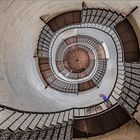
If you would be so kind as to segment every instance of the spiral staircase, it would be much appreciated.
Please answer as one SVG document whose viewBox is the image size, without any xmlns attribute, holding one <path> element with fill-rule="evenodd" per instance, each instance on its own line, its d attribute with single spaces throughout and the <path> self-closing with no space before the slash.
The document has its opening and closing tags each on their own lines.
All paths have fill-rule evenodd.
<svg viewBox="0 0 140 140">
<path fill-rule="evenodd" d="M 45 24 L 40 33 L 34 58 L 35 57 L 41 78 L 45 89 L 49 88 L 67 94 L 79 96 L 83 96 L 84 94 L 91 93 L 101 88 L 104 80 L 108 83 L 110 79 L 106 80 L 106 76 L 110 73 L 117 74 L 113 77 L 114 79 L 111 84 L 111 88 L 106 100 L 101 100 L 95 103 L 88 105 L 84 105 L 80 107 L 71 107 L 68 109 L 52 112 L 37 112 L 21 110 L 3 105 L 0 105 L 0 140 L 70 140 L 73 138 L 80 138 L 101 135 L 120 127 L 132 119 L 140 123 L 139 113 L 140 113 L 139 105 L 140 101 L 140 74 L 139 51 L 139 46 L 137 37 L 133 28 L 127 18 L 134 10 L 131 11 L 128 15 L 124 16 L 120 13 L 109 9 L 93 8 L 87 8 L 84 2 L 83 5 L 83 9 L 78 11 L 71 11 L 63 13 L 49 19 L 45 16 L 41 16 L 41 19 Z M 111 64 L 114 67 L 110 67 Z"/>
</svg>

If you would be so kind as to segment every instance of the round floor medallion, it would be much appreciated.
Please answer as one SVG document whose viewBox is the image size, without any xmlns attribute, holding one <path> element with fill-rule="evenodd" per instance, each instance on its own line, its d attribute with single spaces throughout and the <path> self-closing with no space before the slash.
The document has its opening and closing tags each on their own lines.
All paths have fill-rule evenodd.
<svg viewBox="0 0 140 140">
<path fill-rule="evenodd" d="M 73 48 L 72 46 L 66 54 L 64 60 L 64 64 L 66 68 L 67 70 L 67 68 L 71 71 L 75 73 L 83 72 L 89 65 L 90 59 L 87 51 L 84 49 L 77 46 L 76 47 L 74 46 Z"/>
</svg>

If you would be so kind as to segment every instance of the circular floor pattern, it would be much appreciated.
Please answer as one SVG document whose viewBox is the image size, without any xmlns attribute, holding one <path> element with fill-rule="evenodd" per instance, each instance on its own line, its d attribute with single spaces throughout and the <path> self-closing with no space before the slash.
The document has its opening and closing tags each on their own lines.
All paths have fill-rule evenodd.
<svg viewBox="0 0 140 140">
<path fill-rule="evenodd" d="M 63 40 L 62 38 L 62 41 L 58 47 L 57 45 L 56 57 L 55 62 L 56 60 L 56 70 L 52 65 L 52 70 L 55 69 L 54 74 L 62 79 L 65 79 L 66 82 L 72 83 L 76 82 L 77 83 L 83 82 L 83 78 L 85 78 L 94 72 L 95 72 L 97 64 L 96 60 L 100 59 L 97 55 L 95 47 L 94 49 L 94 45 L 92 46 L 88 45 L 90 44 L 85 42 L 88 42 L 81 39 L 87 39 L 93 42 L 96 40 L 93 38 L 88 36 L 76 35 L 77 36 L 72 36 L 65 39 Z M 98 50 L 100 47 L 100 51 L 102 50 L 103 53 L 102 53 L 104 57 L 104 50 L 101 44 L 100 46 L 98 41 Z M 63 78 L 58 75 L 55 71 L 57 71 L 57 69 L 59 73 L 63 75 Z M 104 58 L 105 57 L 101 58 L 104 59 Z M 75 81 L 70 81 L 73 80 Z"/>
<path fill-rule="evenodd" d="M 65 63 L 64 63 L 66 70 L 68 67 L 68 70 L 73 71 L 71 72 L 77 73 L 85 71 L 88 66 L 89 66 L 90 60 L 88 53 L 85 49 L 81 48 L 78 46 L 74 46 L 70 48 L 66 54 L 64 60 Z"/>
</svg>

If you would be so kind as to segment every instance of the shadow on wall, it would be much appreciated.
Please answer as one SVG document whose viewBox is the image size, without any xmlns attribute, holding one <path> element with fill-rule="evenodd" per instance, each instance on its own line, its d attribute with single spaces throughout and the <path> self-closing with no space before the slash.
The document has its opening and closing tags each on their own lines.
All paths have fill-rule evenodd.
<svg viewBox="0 0 140 140">
<path fill-rule="evenodd" d="M 137 37 L 139 43 L 140 45 L 140 28 L 136 22 L 136 21 L 132 15 L 131 14 L 128 18 L 128 19 L 131 24 L 132 25 Z M 140 46 L 139 44 L 139 48 L 140 50 Z"/>
<path fill-rule="evenodd" d="M 117 129 L 103 135 L 98 136 L 94 137 L 89 137 L 88 140 L 140 140 L 140 128 L 134 120 L 129 121 L 128 123 Z M 87 138 L 76 138 L 73 140 L 87 140 Z"/>
</svg>

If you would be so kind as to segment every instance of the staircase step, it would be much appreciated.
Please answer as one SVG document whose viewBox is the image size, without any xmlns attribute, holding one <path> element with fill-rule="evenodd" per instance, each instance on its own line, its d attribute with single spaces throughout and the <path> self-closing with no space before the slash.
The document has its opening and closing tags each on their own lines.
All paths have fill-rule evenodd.
<svg viewBox="0 0 140 140">
<path fill-rule="evenodd" d="M 113 104 L 117 103 L 117 101 L 111 96 L 110 95 L 109 101 Z"/>
<path fill-rule="evenodd" d="M 49 115 L 48 114 L 44 114 L 41 119 L 37 125 L 38 128 L 42 128 L 45 122 Z"/>
<path fill-rule="evenodd" d="M 69 120 L 73 120 L 73 109 L 71 109 L 69 115 Z"/>
<path fill-rule="evenodd" d="M 49 127 L 53 119 L 54 115 L 53 112 L 51 115 L 50 113 L 45 123 L 45 126 L 48 127 Z"/>
<path fill-rule="evenodd" d="M 114 91 L 119 95 L 120 95 L 122 91 L 120 89 L 116 87 L 115 86 Z"/>
<path fill-rule="evenodd" d="M 82 20 L 82 23 L 85 23 L 86 22 L 86 18 L 87 10 L 83 10 L 82 13 L 82 18 L 81 16 Z"/>
<path fill-rule="evenodd" d="M 59 117 L 60 113 L 56 113 L 54 116 L 54 117 L 51 123 L 52 125 L 56 125 Z"/>
<path fill-rule="evenodd" d="M 108 34 L 111 30 L 108 26 L 105 31 L 106 31 Z"/>
<path fill-rule="evenodd" d="M 80 116 L 85 116 L 85 109 L 79 109 L 80 111 Z"/>
<path fill-rule="evenodd" d="M 120 98 L 120 97 L 114 90 L 112 94 L 113 96 L 113 98 L 114 96 L 116 100 Z"/>
<path fill-rule="evenodd" d="M 74 109 L 74 116 L 79 116 L 79 109 Z"/>
<path fill-rule="evenodd" d="M 124 75 L 126 73 L 124 71 L 120 70 L 118 70 L 118 73 Z"/>
<path fill-rule="evenodd" d="M 125 76 L 121 74 L 118 74 L 118 78 L 124 80 L 124 78 Z"/>
<path fill-rule="evenodd" d="M 20 129 L 24 131 L 25 131 L 32 121 L 36 115 L 37 114 L 30 114 L 32 115 L 28 115 L 30 116 L 21 124 Z"/>
<path fill-rule="evenodd" d="M 122 85 L 124 84 L 124 80 L 120 79 L 117 79 L 117 83 L 118 83 Z"/>
<path fill-rule="evenodd" d="M 13 131 L 17 130 L 20 125 L 24 122 L 29 115 L 29 114 L 26 113 L 24 114 L 16 121 L 10 126 L 10 129 Z"/>
<path fill-rule="evenodd" d="M 66 121 L 67 122 L 69 118 L 69 111 L 70 110 L 66 111 L 64 117 L 64 121 Z"/>
<path fill-rule="evenodd" d="M 108 109 L 107 108 L 106 104 L 102 103 L 101 106 L 103 109 L 104 110 Z"/>
<path fill-rule="evenodd" d="M 123 18 L 122 15 L 119 15 L 117 19 L 114 21 L 116 24 L 124 20 L 124 16 Z"/>
<path fill-rule="evenodd" d="M 91 15 L 92 11 L 93 10 L 89 9 L 88 8 L 86 18 L 85 22 L 88 23 L 90 20 Z"/>
<path fill-rule="evenodd" d="M 118 69 L 120 70 L 124 70 L 124 66 L 120 66 L 119 64 Z"/>
<path fill-rule="evenodd" d="M 121 84 L 117 82 L 116 84 L 116 88 L 117 87 L 120 89 L 122 89 L 124 86 Z"/>
<path fill-rule="evenodd" d="M 135 108 L 138 103 L 128 96 L 124 99 L 128 102 L 126 103 L 130 103 L 128 104 L 132 106 L 131 107 Z"/>
<path fill-rule="evenodd" d="M 6 109 L 5 109 L 1 111 L 0 114 L 0 124 L 7 120 L 13 113 L 14 115 L 14 111 Z"/>
<path fill-rule="evenodd" d="M 6 129 L 7 128 L 19 118 L 22 114 L 22 113 L 15 112 L 10 118 L 0 125 L 0 129 Z"/>
<path fill-rule="evenodd" d="M 40 120 L 43 115 L 42 114 L 38 114 L 34 119 L 30 125 L 29 124 L 29 128 L 33 130 L 36 126 L 37 124 Z"/>
</svg>

